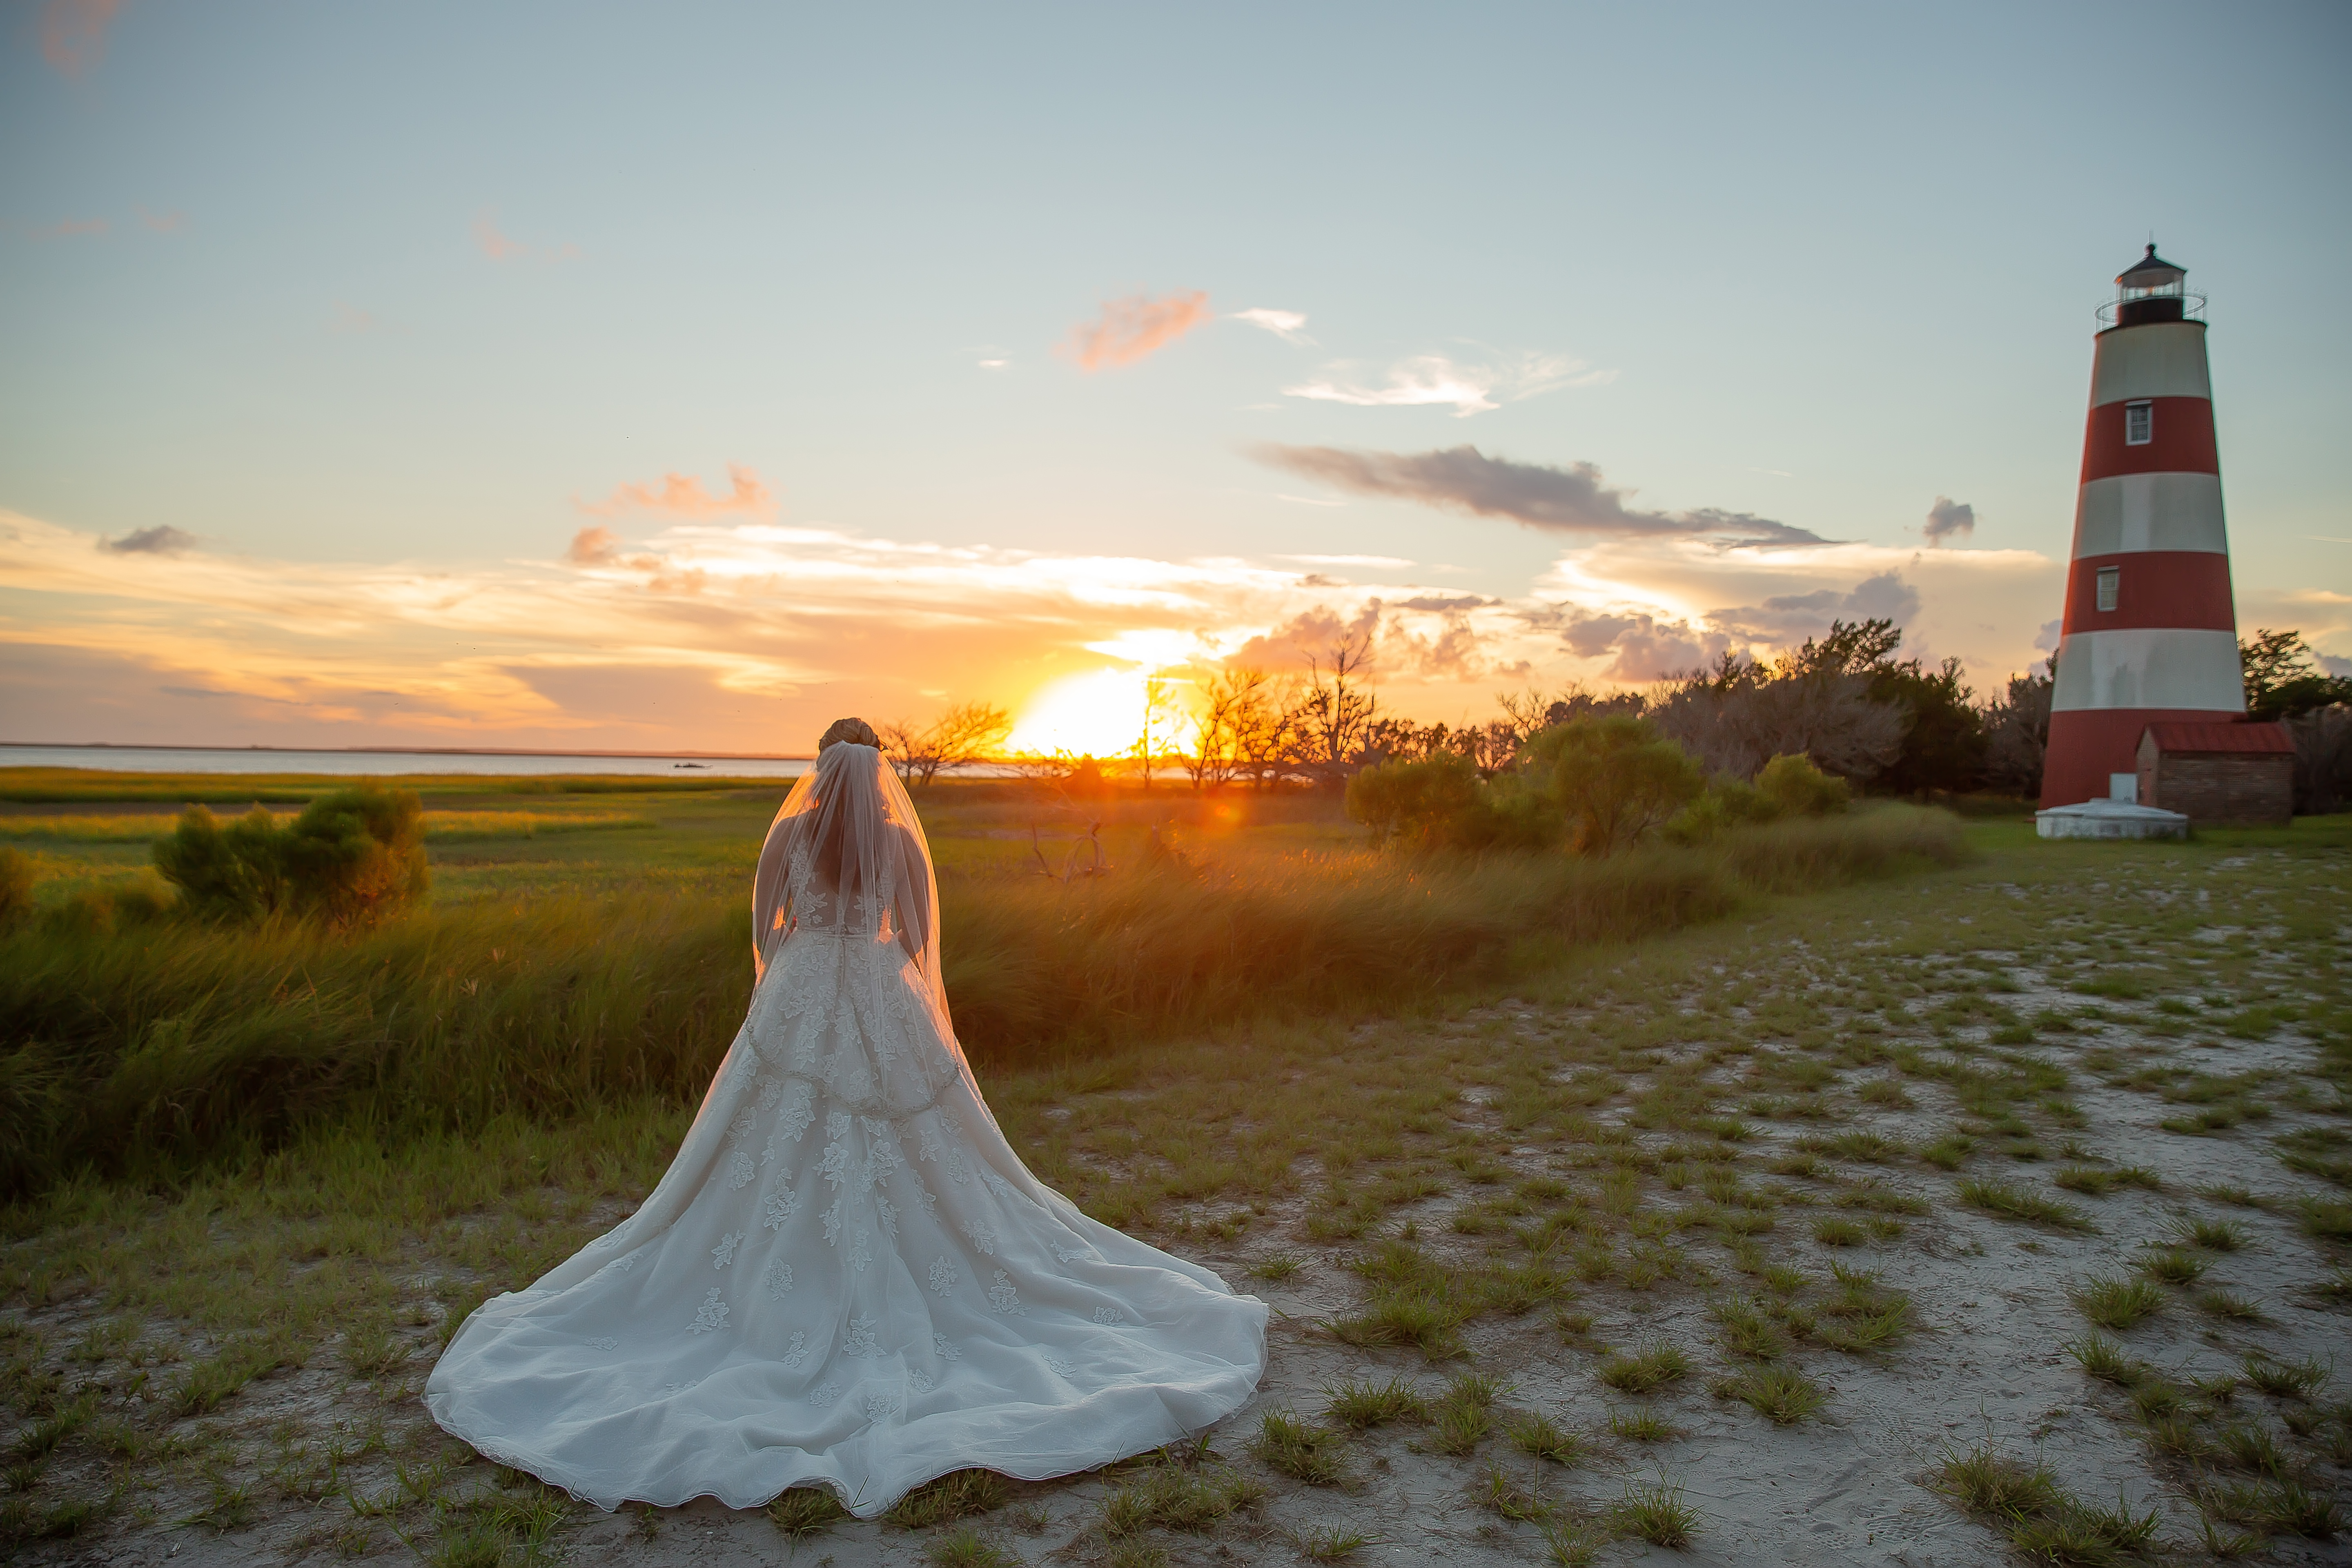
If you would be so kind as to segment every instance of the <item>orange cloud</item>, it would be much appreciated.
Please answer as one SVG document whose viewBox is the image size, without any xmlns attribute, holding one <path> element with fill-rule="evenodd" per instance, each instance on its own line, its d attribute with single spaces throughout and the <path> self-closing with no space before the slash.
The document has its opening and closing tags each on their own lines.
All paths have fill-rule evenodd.
<svg viewBox="0 0 2352 1568">
<path fill-rule="evenodd" d="M 600 526 L 592 526 L 579 530 L 567 552 L 567 560 L 578 565 L 599 565 L 610 563 L 617 559 L 620 542 L 618 535 L 610 530 Z"/>
<path fill-rule="evenodd" d="M 732 514 L 757 515 L 773 510 L 772 496 L 754 470 L 743 465 L 730 464 L 730 494 L 717 497 L 706 490 L 698 478 L 672 472 L 665 475 L 658 488 L 623 481 L 603 503 L 575 502 L 593 516 L 612 516 L 625 510 L 649 510 L 687 517 L 716 517 Z M 581 540 L 590 533 L 608 534 L 608 530 L 583 530 Z M 581 541 L 574 540 L 575 560 Z"/>
<path fill-rule="evenodd" d="M 68 219 L 33 231 L 35 237 L 43 239 L 103 236 L 110 231 L 109 220 L 102 218 Z"/>
<path fill-rule="evenodd" d="M 1064 352 L 1087 372 L 1136 363 L 1213 319 L 1205 291 L 1184 289 L 1156 300 L 1142 293 L 1105 302 L 1099 319 L 1076 327 Z"/>
<path fill-rule="evenodd" d="M 67 78 L 77 78 L 97 64 L 103 52 L 106 30 L 121 5 L 121 0 L 49 0 L 41 17 L 41 50 L 47 62 Z"/>
<path fill-rule="evenodd" d="M 174 232 L 185 226 L 187 222 L 185 215 L 175 211 L 159 214 L 150 212 L 142 207 L 137 209 L 142 222 L 149 229 L 161 233 Z"/>
</svg>

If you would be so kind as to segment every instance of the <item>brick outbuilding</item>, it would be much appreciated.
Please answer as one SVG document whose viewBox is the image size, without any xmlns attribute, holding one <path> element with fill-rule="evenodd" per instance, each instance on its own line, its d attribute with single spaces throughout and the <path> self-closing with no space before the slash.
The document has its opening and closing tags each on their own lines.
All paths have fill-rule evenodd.
<svg viewBox="0 0 2352 1568">
<path fill-rule="evenodd" d="M 2184 814 L 2198 825 L 2286 825 L 2293 816 L 2294 749 L 2284 725 L 2274 722 L 2210 722 L 2168 721 L 2147 725 L 2137 749 L 2137 802 Z"/>
</svg>

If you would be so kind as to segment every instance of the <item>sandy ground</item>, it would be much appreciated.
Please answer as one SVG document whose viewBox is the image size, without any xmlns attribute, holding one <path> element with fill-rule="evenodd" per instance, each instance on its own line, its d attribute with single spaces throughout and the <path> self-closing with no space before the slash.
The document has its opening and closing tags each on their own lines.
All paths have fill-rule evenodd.
<svg viewBox="0 0 2352 1568">
<path fill-rule="evenodd" d="M 1346 1560 L 1361 1563 L 1521 1563 L 1552 1560 L 1539 1526 L 1500 1517 L 1476 1495 L 1491 1464 L 1570 1513 L 1605 1510 L 1632 1481 L 1668 1481 L 1701 1516 L 1695 1541 L 1681 1552 L 1620 1537 L 1601 1551 L 1603 1563 L 1903 1564 L 1913 1568 L 2003 1562 L 2006 1545 L 1931 1487 L 1945 1457 L 1979 1440 L 2047 1465 L 2080 1497 L 2156 1510 L 2174 1560 L 2203 1560 L 2200 1521 L 2180 1472 L 2140 1442 L 2124 1394 L 2087 1379 L 2063 1346 L 2086 1329 L 2067 1291 L 2090 1274 L 2127 1274 L 2143 1247 L 2185 1214 L 2239 1221 L 2252 1245 L 2216 1258 L 2203 1285 L 2227 1285 L 2260 1301 L 2271 1321 L 2245 1326 L 2201 1316 L 2181 1300 L 2125 1337 L 2131 1350 L 2178 1379 L 2235 1372 L 2245 1352 L 2347 1363 L 2352 1319 L 2311 1293 L 2336 1258 L 2296 1226 L 2291 1201 L 2332 1189 L 2281 1167 L 2269 1139 L 2302 1125 L 2341 1125 L 2341 1117 L 2284 1106 L 2262 1127 L 2217 1137 L 2183 1137 L 2155 1126 L 2178 1108 L 2077 1070 L 2071 1094 L 2088 1122 L 2074 1134 L 2093 1155 L 2161 1169 L 2167 1190 L 2069 1199 L 2095 1215 L 2097 1234 L 2074 1234 L 1989 1218 L 1954 1202 L 1952 1176 L 1909 1160 L 1865 1173 L 1932 1205 L 1898 1242 L 1840 1253 L 1913 1299 L 1916 1331 L 1899 1351 L 1878 1358 L 1812 1353 L 1804 1363 L 1831 1394 L 1819 1418 L 1777 1428 L 1743 1405 L 1709 1396 L 1708 1376 L 1726 1366 L 1702 1289 L 1587 1292 L 1595 1340 L 1622 1348 L 1661 1336 L 1690 1348 L 1700 1370 L 1654 1400 L 1628 1401 L 1600 1384 L 1591 1350 L 1567 1343 L 1545 1310 L 1467 1325 L 1468 1362 L 1433 1365 L 1415 1351 L 1369 1352 L 1337 1342 L 1320 1324 L 1361 1304 L 1364 1284 L 1344 1266 L 1350 1248 L 1296 1242 L 1305 1198 L 1294 1198 L 1233 1239 L 1179 1245 L 1276 1309 L 1270 1366 L 1256 1400 L 1215 1434 L 1220 1454 L 1273 1489 L 1266 1501 L 1200 1535 L 1153 1534 L 1171 1563 L 1297 1562 L 1300 1538 L 1327 1526 L 1372 1537 Z M 1387 1426 L 1349 1441 L 1348 1489 L 1301 1486 L 1258 1465 L 1248 1447 L 1268 1410 L 1318 1415 L 1333 1382 L 1400 1373 L 1434 1395 L 1463 1364 L 1507 1380 L 1504 1406 L 1538 1411 L 1600 1438 L 1595 1457 L 1573 1469 L 1538 1464 L 1496 1438 L 1465 1459 L 1432 1452 L 1426 1427 Z M 908 1564 L 934 1561 L 941 1534 L 847 1521 L 794 1545 L 766 1517 L 706 1503 L 643 1516 L 576 1510 L 555 1539 L 569 1561 L 661 1568 L 708 1563 Z M 99 1542 L 31 1547 L 29 1562 L 218 1564 L 327 1560 L 352 1511 L 332 1494 L 223 1534 L 157 1516 Z M 1117 1480 L 1097 1476 L 1013 1489 L 1013 1506 L 966 1522 L 982 1539 L 1024 1563 L 1108 1563 L 1100 1505 Z M 315 1431 L 371 1401 L 324 1368 L 275 1378 L 247 1393 L 247 1430 L 290 1420 Z M 2165 1044 L 2209 1072 L 2309 1071 L 2314 1047 L 2290 1027 L 2263 1040 Z M 1514 1144 L 1477 1086 L 1465 1084 L 1453 1120 L 1517 1176 L 1560 1175 L 1559 1145 Z M 1954 1112 L 1940 1085 L 1910 1081 L 1916 1110 L 1868 1111 L 1827 1131 L 1865 1127 L 1917 1146 L 1950 1126 Z M 1575 1008 L 1508 1002 L 1429 1026 L 1543 1036 L 1578 1023 Z M 1482 1194 L 1458 1189 L 1397 1211 L 1381 1230 L 1414 1221 L 1433 1250 L 1470 1244 L 1449 1234 L 1450 1212 Z M 2000 999 L 2021 1014 L 2083 1004 L 2019 953 L 2006 971 L 2021 990 Z M 2053 1063 L 2133 1040 L 2130 1007 L 2109 1006 L 2119 1026 L 2032 1047 Z M 2352 1541 L 2274 1538 L 2257 1555 L 2275 1563 L 2352 1563 Z M 1652 1406 L 1685 1435 L 1649 1446 L 1609 1437 L 1612 1411 Z M 1810 963 L 1804 940 L 1770 925 L 1755 937 L 1758 963 Z M 1741 1150 L 1751 1163 L 1818 1126 L 1764 1121 Z M 1278 1285 L 1249 1279 L 1248 1267 L 1276 1250 L 1300 1255 L 1305 1267 Z M 1980 1156 L 1967 1172 L 2046 1184 L 2052 1165 L 1994 1165 Z M 2212 1184 L 2245 1187 L 2269 1206 L 2230 1205 L 2196 1194 Z M 1783 1223 L 1791 1254 L 1816 1269 L 1831 1256 Z M 2345 1498 L 2347 1472 L 2319 1461 L 2314 1479 Z M 2338 1365 L 2322 1401 L 2347 1399 L 2349 1366 Z M 2256 1415 L 2273 1407 L 2249 1389 L 2235 1397 Z"/>
</svg>

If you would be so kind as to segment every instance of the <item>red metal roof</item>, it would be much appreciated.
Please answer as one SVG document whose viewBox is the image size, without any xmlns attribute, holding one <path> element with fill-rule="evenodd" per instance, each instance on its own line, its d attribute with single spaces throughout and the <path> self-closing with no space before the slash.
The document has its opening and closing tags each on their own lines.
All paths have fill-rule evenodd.
<svg viewBox="0 0 2352 1568">
<path fill-rule="evenodd" d="M 2149 724 L 2147 731 L 2160 752 L 2174 753 L 2219 753 L 2293 754 L 2294 748 L 2285 726 L 2276 722 L 2201 722 L 2170 721 Z"/>
</svg>

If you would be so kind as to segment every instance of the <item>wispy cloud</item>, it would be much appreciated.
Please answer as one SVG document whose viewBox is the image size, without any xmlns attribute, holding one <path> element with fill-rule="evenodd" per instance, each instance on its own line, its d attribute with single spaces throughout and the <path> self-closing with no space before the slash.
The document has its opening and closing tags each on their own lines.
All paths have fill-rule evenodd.
<svg viewBox="0 0 2352 1568">
<path fill-rule="evenodd" d="M 472 227 L 478 247 L 493 261 L 502 261 L 522 258 L 529 254 L 529 247 L 506 237 L 499 228 L 492 210 L 485 207 L 475 218 Z"/>
<path fill-rule="evenodd" d="M 87 219 L 65 219 L 57 223 L 34 228 L 31 232 L 36 239 L 53 239 L 105 236 L 110 231 L 110 220 L 99 217 Z"/>
<path fill-rule="evenodd" d="M 121 0 L 48 0 L 42 12 L 40 23 L 41 48 L 44 58 L 53 68 L 69 79 L 78 78 L 96 66 L 103 53 L 107 29 L 121 6 Z"/>
<path fill-rule="evenodd" d="M 1307 319 L 1303 313 L 1265 308 L 1255 308 L 1232 313 L 1231 319 L 1246 322 L 1267 331 L 1291 343 L 1312 347 L 1316 341 L 1303 332 Z"/>
<path fill-rule="evenodd" d="M 582 510 L 596 516 L 613 516 L 626 511 L 650 511 L 688 518 L 765 515 L 774 510 L 774 499 L 755 470 L 744 465 L 729 465 L 730 489 L 726 495 L 714 495 L 706 489 L 698 477 L 670 472 L 656 486 L 622 482 L 604 502 L 575 501 Z"/>
<path fill-rule="evenodd" d="M 472 233 L 478 248 L 491 260 L 500 262 L 536 258 L 542 261 L 561 262 L 577 259 L 581 254 L 579 247 L 570 241 L 553 246 L 532 246 L 508 237 L 499 226 L 494 209 L 486 206 L 478 212 L 472 225 Z"/>
<path fill-rule="evenodd" d="M 1205 291 L 1181 290 L 1155 299 L 1140 293 L 1105 302 L 1097 319 L 1075 327 L 1062 352 L 1088 372 L 1137 363 L 1213 319 Z"/>
<path fill-rule="evenodd" d="M 1672 512 L 1637 509 L 1625 504 L 1628 492 L 1608 486 L 1597 466 L 1584 462 L 1562 468 L 1488 457 L 1472 446 L 1410 454 L 1262 443 L 1251 451 L 1260 462 L 1355 493 L 1513 520 L 1529 527 L 1566 532 L 1623 537 L 1690 536 L 1748 543 L 1819 544 L 1824 542 L 1811 531 L 1748 513 L 1708 509 Z"/>
<path fill-rule="evenodd" d="M 1954 536 L 1972 536 L 1976 520 L 1972 506 L 1938 495 L 1927 514 L 1924 533 L 1931 546 L 1941 547 Z"/>
<path fill-rule="evenodd" d="M 99 549 L 120 554 L 148 554 L 169 555 L 183 553 L 194 549 L 201 542 L 195 535 L 170 525 L 154 525 L 125 535 L 119 539 L 100 539 Z"/>
<path fill-rule="evenodd" d="M 154 232 L 168 233 L 177 232 L 186 226 L 188 221 L 184 214 L 176 211 L 162 213 L 152 212 L 142 206 L 135 209 L 143 226 Z"/>
<path fill-rule="evenodd" d="M 1284 554 L 1277 559 L 1320 566 L 1349 566 L 1384 569 L 1410 568 L 1416 564 L 1413 561 L 1391 556 L 1370 554 Z"/>
<path fill-rule="evenodd" d="M 1526 354 L 1510 361 L 1461 363 L 1445 355 L 1434 353 L 1412 357 L 1391 366 L 1375 384 L 1353 377 L 1348 365 L 1331 366 L 1325 378 L 1282 389 L 1288 396 L 1360 406 L 1411 406 L 1452 405 L 1457 417 L 1465 417 L 1564 386 L 1598 384 L 1614 379 L 1615 371 L 1593 369 L 1579 359 L 1552 355 Z"/>
</svg>

